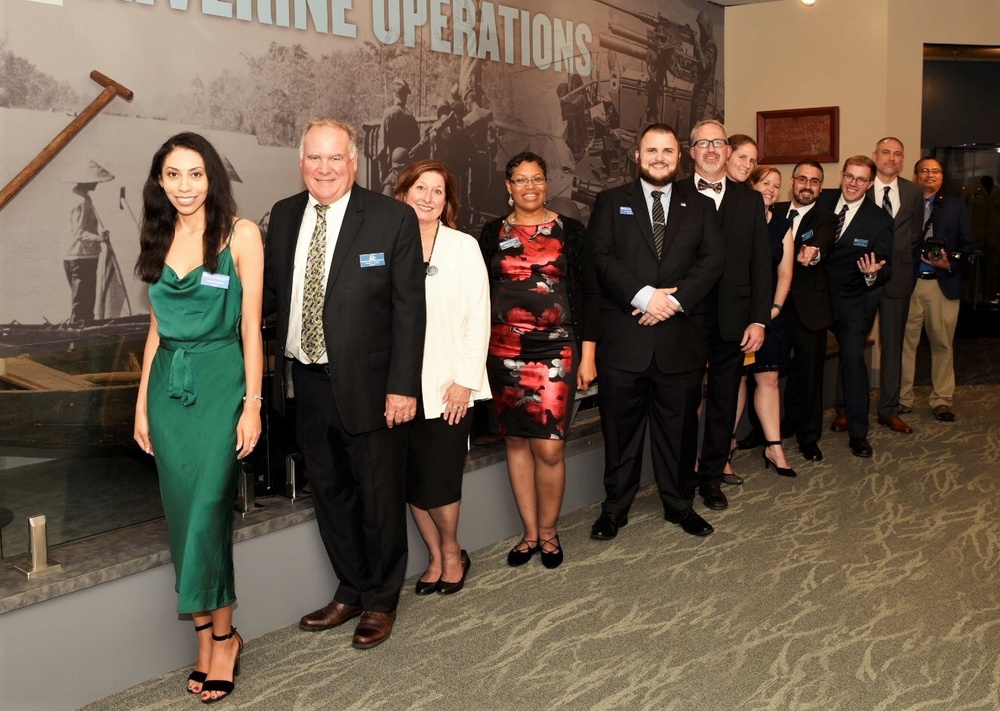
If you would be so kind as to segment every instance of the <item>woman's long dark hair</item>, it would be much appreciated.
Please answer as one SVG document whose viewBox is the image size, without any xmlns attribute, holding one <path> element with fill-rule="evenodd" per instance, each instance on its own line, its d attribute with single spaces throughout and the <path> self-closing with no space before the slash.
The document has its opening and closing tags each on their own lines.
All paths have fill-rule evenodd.
<svg viewBox="0 0 1000 711">
<path fill-rule="evenodd" d="M 203 236 L 204 268 L 214 273 L 218 266 L 218 256 L 223 242 L 229 234 L 237 208 L 230 182 L 223 160 L 214 147 L 203 136 L 188 132 L 175 135 L 166 141 L 155 154 L 143 190 L 143 209 L 140 230 L 140 253 L 135 266 L 135 275 L 147 283 L 157 282 L 161 276 L 165 259 L 173 240 L 177 213 L 159 182 L 166 157 L 177 148 L 189 149 L 199 154 L 203 161 L 208 181 L 208 191 L 205 202 L 206 222 Z"/>
</svg>

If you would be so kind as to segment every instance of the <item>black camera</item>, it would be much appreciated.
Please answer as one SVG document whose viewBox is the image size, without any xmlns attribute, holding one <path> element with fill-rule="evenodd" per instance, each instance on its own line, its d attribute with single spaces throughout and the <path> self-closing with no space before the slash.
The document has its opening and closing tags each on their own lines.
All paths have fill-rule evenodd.
<svg viewBox="0 0 1000 711">
<path fill-rule="evenodd" d="M 922 256 L 929 261 L 938 261 L 948 254 L 946 249 L 947 243 L 945 239 L 936 237 L 928 237 L 925 241 L 922 250 Z"/>
</svg>

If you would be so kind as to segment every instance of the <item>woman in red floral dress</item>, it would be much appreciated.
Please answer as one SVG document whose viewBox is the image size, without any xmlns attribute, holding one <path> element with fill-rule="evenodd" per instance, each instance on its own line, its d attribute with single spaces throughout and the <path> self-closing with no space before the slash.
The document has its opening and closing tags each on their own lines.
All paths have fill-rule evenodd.
<svg viewBox="0 0 1000 711">
<path fill-rule="evenodd" d="M 523 565 L 538 551 L 544 566 L 554 569 L 564 560 L 556 526 L 565 486 L 565 441 L 576 390 L 588 388 L 596 376 L 595 358 L 598 290 L 583 224 L 546 209 L 547 179 L 545 161 L 535 153 L 523 152 L 511 158 L 506 167 L 506 184 L 514 212 L 486 224 L 479 239 L 490 277 L 492 326 L 487 367 L 501 434 L 504 435 L 510 481 L 524 527 L 523 539 L 508 553 L 509 566 Z"/>
</svg>

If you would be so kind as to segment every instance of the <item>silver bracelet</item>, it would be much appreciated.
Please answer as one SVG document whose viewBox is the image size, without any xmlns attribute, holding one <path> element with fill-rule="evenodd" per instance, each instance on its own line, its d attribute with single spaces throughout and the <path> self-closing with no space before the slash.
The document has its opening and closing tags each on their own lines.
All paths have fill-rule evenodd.
<svg viewBox="0 0 1000 711">
<path fill-rule="evenodd" d="M 263 402 L 264 398 L 258 394 L 253 395 L 249 396 L 250 402 Z M 243 399 L 244 402 L 249 398 L 245 395 Z"/>
</svg>

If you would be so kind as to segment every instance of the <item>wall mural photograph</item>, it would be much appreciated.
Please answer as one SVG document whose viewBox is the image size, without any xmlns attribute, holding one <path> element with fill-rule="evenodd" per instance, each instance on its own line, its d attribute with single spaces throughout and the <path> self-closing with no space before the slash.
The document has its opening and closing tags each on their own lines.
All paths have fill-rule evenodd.
<svg viewBox="0 0 1000 711">
<path fill-rule="evenodd" d="M 310 116 L 327 115 L 353 123 L 361 129 L 359 184 L 391 195 L 397 172 L 412 159 L 440 158 L 460 178 L 460 229 L 476 235 L 484 222 L 507 211 L 503 166 L 518 151 L 533 150 L 548 161 L 550 207 L 585 222 L 598 191 L 634 179 L 632 153 L 638 130 L 655 119 L 673 125 L 684 144 L 692 121 L 724 115 L 722 8 L 701 0 L 555 0 L 542 4 L 519 0 L 158 0 L 8 0 L 0 11 L 0 184 L 13 179 L 102 89 L 88 75 L 96 69 L 134 92 L 131 103 L 117 97 L 0 212 L 0 504 L 21 518 L 58 491 L 67 513 L 50 544 L 160 514 L 138 506 L 125 521 L 93 521 L 72 513 L 89 492 L 121 486 L 115 495 L 145 496 L 133 472 L 144 466 L 157 501 L 152 465 L 143 464 L 132 438 L 134 408 L 149 310 L 144 284 L 134 277 L 143 187 L 152 154 L 167 137 L 184 130 L 203 134 L 225 157 L 241 215 L 257 221 L 265 232 L 272 203 L 302 189 L 298 166 L 299 133 Z M 12 526 L 3 528 L 0 557 L 23 553 L 23 543 L 12 544 Z M 48 480 L 45 494 L 29 493 Z"/>
</svg>

